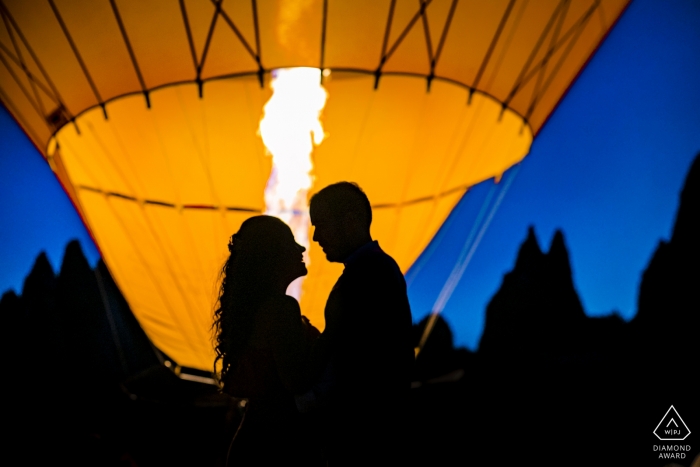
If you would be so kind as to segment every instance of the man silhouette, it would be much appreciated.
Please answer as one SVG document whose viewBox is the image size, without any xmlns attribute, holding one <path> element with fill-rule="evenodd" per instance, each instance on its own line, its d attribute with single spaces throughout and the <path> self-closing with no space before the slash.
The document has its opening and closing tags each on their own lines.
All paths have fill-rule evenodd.
<svg viewBox="0 0 700 467">
<path fill-rule="evenodd" d="M 322 248 L 329 262 L 344 262 L 345 268 L 328 298 L 325 310 L 326 327 L 316 345 L 314 358 L 320 375 L 314 390 L 318 399 L 322 401 L 325 420 L 324 428 L 329 465 L 369 465 L 395 461 L 401 456 L 397 446 L 403 439 L 405 404 L 410 388 L 410 374 L 414 356 L 411 338 L 412 321 L 404 277 L 395 261 L 381 249 L 370 233 L 372 211 L 368 198 L 358 185 L 350 182 L 340 182 L 324 188 L 310 199 L 310 220 L 315 229 L 313 238 Z"/>
</svg>

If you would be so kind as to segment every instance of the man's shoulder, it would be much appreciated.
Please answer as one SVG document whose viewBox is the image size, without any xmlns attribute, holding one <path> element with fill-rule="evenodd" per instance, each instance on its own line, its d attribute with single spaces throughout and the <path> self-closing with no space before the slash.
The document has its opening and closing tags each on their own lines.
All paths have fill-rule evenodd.
<svg viewBox="0 0 700 467">
<path fill-rule="evenodd" d="M 377 241 L 373 241 L 367 247 L 363 248 L 362 253 L 358 258 L 358 262 L 367 261 L 395 263 L 394 259 L 387 253 L 383 250 Z"/>
<path fill-rule="evenodd" d="M 366 251 L 343 271 L 343 282 L 361 283 L 369 285 L 373 285 L 393 283 L 399 286 L 405 283 L 404 277 L 397 263 L 392 257 L 377 246 Z"/>
<path fill-rule="evenodd" d="M 363 254 L 356 259 L 350 267 L 346 268 L 352 270 L 356 269 L 375 270 L 379 270 L 384 272 L 389 271 L 401 274 L 400 269 L 396 261 L 377 244 L 363 252 Z"/>
</svg>

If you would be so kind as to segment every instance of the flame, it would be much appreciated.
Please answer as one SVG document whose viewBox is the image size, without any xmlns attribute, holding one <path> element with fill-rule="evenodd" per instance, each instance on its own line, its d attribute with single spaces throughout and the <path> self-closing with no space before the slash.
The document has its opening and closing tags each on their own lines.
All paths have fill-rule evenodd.
<svg viewBox="0 0 700 467">
<path fill-rule="evenodd" d="M 312 172 L 313 166 L 311 156 L 314 146 L 320 144 L 324 138 L 324 133 L 319 117 L 327 98 L 327 93 L 321 84 L 321 70 L 314 68 L 291 68 L 274 70 L 271 85 L 274 93 L 264 107 L 264 115 L 260 122 L 260 134 L 268 152 L 272 157 L 272 171 L 265 190 L 266 214 L 278 217 L 290 226 L 297 242 L 307 248 L 303 258 L 308 266 L 309 230 L 310 224 L 307 200 L 307 193 L 313 182 Z M 286 292 L 299 300 L 303 278 L 298 278 L 290 286 Z"/>
</svg>

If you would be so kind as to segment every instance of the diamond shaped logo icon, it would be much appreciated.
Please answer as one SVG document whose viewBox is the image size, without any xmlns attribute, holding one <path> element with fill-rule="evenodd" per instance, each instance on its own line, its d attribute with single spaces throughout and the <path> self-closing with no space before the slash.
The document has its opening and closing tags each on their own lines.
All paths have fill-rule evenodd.
<svg viewBox="0 0 700 467">
<path fill-rule="evenodd" d="M 678 441 L 685 440 L 690 433 L 689 429 L 676 410 L 672 404 L 653 432 L 659 440 L 668 441 Z"/>
</svg>

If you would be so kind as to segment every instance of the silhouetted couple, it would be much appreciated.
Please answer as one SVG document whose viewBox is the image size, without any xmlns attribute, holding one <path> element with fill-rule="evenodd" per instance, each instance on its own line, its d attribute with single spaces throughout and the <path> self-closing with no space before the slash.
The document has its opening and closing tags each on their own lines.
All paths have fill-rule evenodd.
<svg viewBox="0 0 700 467">
<path fill-rule="evenodd" d="M 412 322 L 404 278 L 397 264 L 370 236 L 372 213 L 368 197 L 355 183 L 341 182 L 325 188 L 312 197 L 310 204 L 311 223 L 315 228 L 313 239 L 322 247 L 329 262 L 343 262 L 346 268 L 329 295 L 325 309 L 326 328 L 320 334 L 302 314 L 298 302 L 284 293 L 290 283 L 307 272 L 302 256 L 304 247 L 296 243 L 289 227 L 275 217 L 257 216 L 245 221 L 229 243 L 230 256 L 224 267 L 218 307 L 215 316 L 217 362 L 222 362 L 221 376 L 225 393 L 248 400 L 244 421 L 230 448 L 229 465 L 366 465 L 395 464 L 405 450 L 406 404 L 410 387 L 410 372 L 414 357 L 411 339 Z"/>
</svg>

